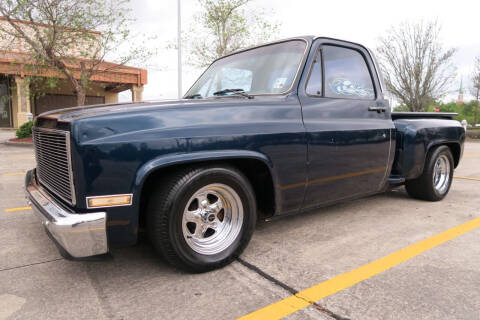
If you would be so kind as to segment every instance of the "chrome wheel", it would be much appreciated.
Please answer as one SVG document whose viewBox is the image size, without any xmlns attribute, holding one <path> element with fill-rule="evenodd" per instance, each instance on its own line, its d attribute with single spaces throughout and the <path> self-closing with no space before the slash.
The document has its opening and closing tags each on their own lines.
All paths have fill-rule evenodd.
<svg viewBox="0 0 480 320">
<path fill-rule="evenodd" d="M 196 191 L 192 197 L 188 201 L 183 213 L 182 224 L 183 235 L 186 242 L 191 249 L 198 253 L 206 255 L 212 255 L 221 252 L 229 247 L 235 240 L 238 236 L 242 228 L 243 220 L 243 206 L 239 195 L 229 186 L 217 183 L 207 185 Z"/>
<path fill-rule="evenodd" d="M 448 188 L 450 181 L 450 162 L 447 156 L 442 154 L 438 158 L 435 163 L 434 167 L 433 176 L 433 183 L 435 188 L 437 192 L 441 194 L 445 193 Z"/>
</svg>

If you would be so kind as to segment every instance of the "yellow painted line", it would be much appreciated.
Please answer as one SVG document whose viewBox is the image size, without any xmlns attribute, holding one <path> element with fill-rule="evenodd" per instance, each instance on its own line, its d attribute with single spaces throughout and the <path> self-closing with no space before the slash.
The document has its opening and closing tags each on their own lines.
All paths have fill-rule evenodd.
<svg viewBox="0 0 480 320">
<path fill-rule="evenodd" d="M 471 180 L 476 181 L 480 181 L 480 178 L 467 177 L 463 176 L 454 176 L 454 178 L 458 179 Z"/>
<path fill-rule="evenodd" d="M 238 318 L 238 320 L 261 320 L 280 319 L 286 316 L 304 308 L 312 304 L 311 303 L 301 298 L 297 297 L 297 295 L 293 295 L 285 299 L 242 317 Z"/>
<path fill-rule="evenodd" d="M 4 176 L 13 176 L 24 175 L 27 173 L 23 172 L 16 172 L 12 173 L 6 173 L 2 175 Z"/>
<path fill-rule="evenodd" d="M 240 318 L 241 320 L 280 319 L 301 309 L 321 299 L 343 290 L 383 272 L 404 262 L 426 251 L 468 232 L 480 227 L 480 217 L 423 240 L 380 259 L 311 287 L 285 299 L 258 310 Z"/>
<path fill-rule="evenodd" d="M 480 152 L 475 153 L 465 154 L 462 156 L 467 158 L 470 157 L 480 156 Z"/>
<path fill-rule="evenodd" d="M 33 209 L 29 206 L 25 207 L 21 207 L 15 208 L 5 209 L 5 212 L 11 212 L 22 211 L 29 210 Z"/>
</svg>

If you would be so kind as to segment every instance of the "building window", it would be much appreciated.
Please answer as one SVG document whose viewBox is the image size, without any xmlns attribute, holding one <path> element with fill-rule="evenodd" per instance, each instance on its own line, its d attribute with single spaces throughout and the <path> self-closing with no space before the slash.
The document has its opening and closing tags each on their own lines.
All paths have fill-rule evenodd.
<svg viewBox="0 0 480 320">
<path fill-rule="evenodd" d="M 0 127 L 10 127 L 12 126 L 11 119 L 11 102 L 9 86 L 8 82 L 8 78 L 0 76 Z"/>
</svg>

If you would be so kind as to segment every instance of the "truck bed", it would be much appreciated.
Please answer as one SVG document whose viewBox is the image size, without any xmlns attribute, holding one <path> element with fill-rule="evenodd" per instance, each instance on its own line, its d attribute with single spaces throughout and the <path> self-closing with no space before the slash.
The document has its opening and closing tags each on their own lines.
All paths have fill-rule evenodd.
<svg viewBox="0 0 480 320">
<path fill-rule="evenodd" d="M 426 119 L 424 118 L 431 119 L 452 119 L 458 115 L 458 113 L 450 113 L 442 112 L 444 113 L 436 112 L 392 112 L 392 120 L 401 119 L 406 119 L 421 118 Z"/>
</svg>

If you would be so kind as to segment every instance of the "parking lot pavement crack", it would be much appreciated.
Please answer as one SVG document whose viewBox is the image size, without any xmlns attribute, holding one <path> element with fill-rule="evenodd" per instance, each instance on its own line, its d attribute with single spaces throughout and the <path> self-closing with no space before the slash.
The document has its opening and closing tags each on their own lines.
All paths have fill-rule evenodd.
<svg viewBox="0 0 480 320">
<path fill-rule="evenodd" d="M 0 268 L 0 272 L 5 271 L 14 270 L 16 269 L 28 267 L 38 265 L 49 263 L 61 260 L 63 260 L 63 258 L 58 258 L 56 259 L 55 259 L 44 261 L 27 264 L 13 267 L 1 269 Z"/>
<path fill-rule="evenodd" d="M 271 276 L 256 266 L 251 264 L 248 262 L 240 258 L 236 259 L 243 265 L 249 269 L 255 272 L 264 278 L 268 280 L 278 286 L 289 292 L 293 295 L 295 295 L 299 292 L 295 289 L 286 284 L 279 280 Z"/>
<path fill-rule="evenodd" d="M 109 302 L 109 298 L 107 293 L 101 283 L 101 279 L 102 275 L 101 273 L 99 274 L 96 266 L 91 264 L 86 264 L 86 273 L 90 282 L 90 284 L 96 295 L 98 303 L 98 305 L 101 310 L 103 319 L 116 319 L 118 318 L 123 319 L 123 317 L 117 317 L 114 309 Z"/>
<path fill-rule="evenodd" d="M 297 298 L 305 301 L 317 310 L 330 317 L 337 320 L 351 320 L 348 318 L 346 318 L 336 314 L 330 310 L 322 306 L 314 301 L 310 301 L 304 297 L 298 295 L 299 291 L 285 283 L 274 277 L 270 275 L 258 267 L 240 258 L 236 258 L 242 265 L 258 274 L 269 281 L 287 291 L 293 295 Z"/>
</svg>

